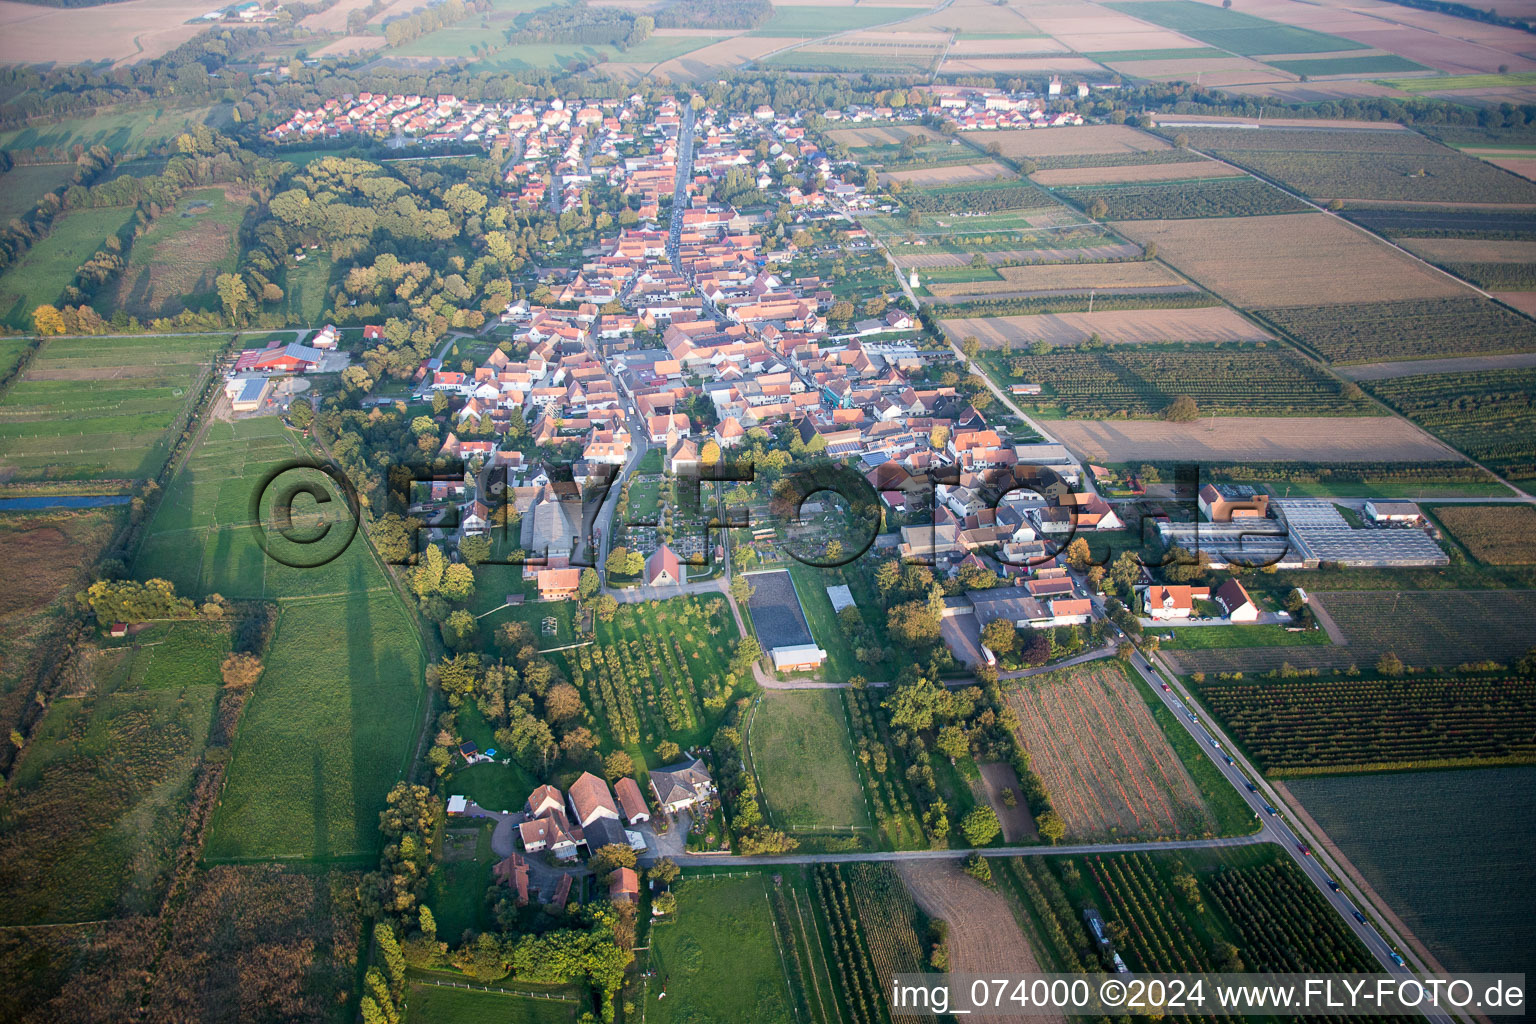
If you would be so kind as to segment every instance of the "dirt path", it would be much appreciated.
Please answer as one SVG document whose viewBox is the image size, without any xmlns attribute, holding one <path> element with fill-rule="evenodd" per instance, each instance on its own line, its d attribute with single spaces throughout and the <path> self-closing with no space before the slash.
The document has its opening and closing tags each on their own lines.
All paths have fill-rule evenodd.
<svg viewBox="0 0 1536 1024">
<path fill-rule="evenodd" d="M 1296 797 L 1280 779 L 1270 779 L 1269 783 L 1300 820 L 1304 828 L 1311 832 L 1323 849 L 1420 959 L 1438 976 L 1448 973 L 1445 968 L 1404 922 L 1395 913 L 1387 902 L 1377 894 L 1366 879 L 1307 811 L 1303 802 Z"/>
<path fill-rule="evenodd" d="M 1349 642 L 1348 637 L 1339 626 L 1322 602 L 1314 599 L 1310 604 L 1311 609 L 1318 622 L 1327 634 L 1332 644 L 1339 646 L 1346 646 Z"/>
<path fill-rule="evenodd" d="M 919 906 L 928 917 L 944 919 L 949 926 L 948 941 L 951 973 L 1002 977 L 1039 972 L 1041 968 L 1025 936 L 1005 901 L 995 892 L 964 873 L 954 861 L 923 861 L 901 863 L 896 869 Z M 1000 1022 L 1062 1022 L 1062 1017 L 1000 1016 L 988 1018 Z"/>
</svg>

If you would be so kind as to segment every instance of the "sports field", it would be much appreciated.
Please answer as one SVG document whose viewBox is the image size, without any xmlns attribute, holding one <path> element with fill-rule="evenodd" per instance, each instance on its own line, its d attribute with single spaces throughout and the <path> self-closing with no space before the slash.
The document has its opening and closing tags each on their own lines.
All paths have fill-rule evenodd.
<svg viewBox="0 0 1536 1024">
<path fill-rule="evenodd" d="M 229 342 L 227 334 L 167 337 L 59 338 L 46 341 L 0 403 L 0 466 L 25 479 L 147 478 L 156 475 L 168 454 L 173 432 L 179 429 L 211 372 L 211 358 Z"/>
<path fill-rule="evenodd" d="M 749 738 L 750 755 L 773 826 L 793 831 L 826 827 L 869 826 L 869 817 L 865 797 L 859 782 L 840 693 L 834 690 L 766 691 L 753 713 Z"/>
</svg>

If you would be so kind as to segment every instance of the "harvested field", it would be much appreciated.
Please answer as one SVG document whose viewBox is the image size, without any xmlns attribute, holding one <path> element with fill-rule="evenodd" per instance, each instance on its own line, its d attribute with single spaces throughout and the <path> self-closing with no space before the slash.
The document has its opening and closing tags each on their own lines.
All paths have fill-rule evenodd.
<svg viewBox="0 0 1536 1024">
<path fill-rule="evenodd" d="M 1536 292 L 1493 292 L 1494 298 L 1532 317 L 1536 317 Z"/>
<path fill-rule="evenodd" d="M 978 766 L 987 800 L 997 815 L 1002 828 L 1003 842 L 1010 844 L 1038 839 L 1038 832 L 1022 794 L 1021 784 L 1017 774 L 1011 765 L 999 762 L 990 762 Z M 1005 794 L 1011 790 L 1014 798 L 1013 806 L 1009 806 Z"/>
<path fill-rule="evenodd" d="M 337 33 L 346 31 L 349 13 L 354 10 L 361 10 L 369 6 L 371 0 L 339 0 L 332 7 L 304 17 L 299 23 L 303 28 L 318 32 L 329 33 Z"/>
<path fill-rule="evenodd" d="M 1028 679 L 1008 691 L 1007 702 L 1019 716 L 1018 740 L 1027 749 L 1069 837 L 1076 839 L 1137 836 L 1147 838 L 1210 833 L 1215 825 L 1196 788 L 1130 679 L 1117 663 L 1100 661 Z"/>
<path fill-rule="evenodd" d="M 387 41 L 383 35 L 362 35 L 360 36 L 346 36 L 314 51 L 314 55 L 318 57 L 370 52 L 384 47 Z"/>
<path fill-rule="evenodd" d="M 951 46 L 949 52 L 952 57 L 966 57 L 993 56 L 1005 51 L 1012 54 L 1046 54 L 1063 52 L 1063 45 L 1051 37 L 1032 38 L 985 38 L 957 39 Z"/>
<path fill-rule="evenodd" d="M 1089 288 L 1107 290 L 1152 288 L 1187 285 L 1188 284 L 1159 262 L 1138 260 L 1118 263 L 1073 263 L 999 267 L 996 272 L 1004 279 L 1000 282 L 931 283 L 926 286 L 934 295 L 945 298 L 963 294 L 995 292 L 1022 293 L 1049 291 L 1078 291 Z"/>
<path fill-rule="evenodd" d="M 1038 184 L 1049 186 L 1110 184 L 1121 183 L 1232 177 L 1237 175 L 1232 168 L 1219 162 L 1201 159 L 1196 161 L 1139 165 L 1045 169 L 1030 176 Z"/>
<path fill-rule="evenodd" d="M 948 945 L 951 972 L 993 977 L 1043 970 L 1007 903 L 993 890 L 964 873 L 952 860 L 903 862 L 896 870 L 917 904 L 927 916 L 944 920 L 948 925 Z M 1061 1017 L 1030 1016 L 1024 1017 L 1000 1016 L 989 1018 L 1000 1022 L 1061 1022 Z"/>
<path fill-rule="evenodd" d="M 1487 262 L 1536 263 L 1536 241 L 1479 239 L 1435 238 L 1415 238 L 1402 241 L 1403 246 L 1433 262 Z"/>
<path fill-rule="evenodd" d="M 1012 170 L 992 161 L 882 173 L 880 177 L 883 185 L 895 181 L 914 186 L 940 186 L 1009 179 L 1018 177 Z"/>
<path fill-rule="evenodd" d="M 657 65 L 651 75 L 687 79 L 716 74 L 721 67 L 734 67 L 755 59 L 783 46 L 784 40 L 740 35 L 726 39 Z"/>
<path fill-rule="evenodd" d="M 1243 81 L 1287 80 L 1262 64 L 1244 57 L 1220 56 L 1192 56 L 1181 58 L 1170 58 L 1124 62 L 1113 62 L 1112 66 L 1121 73 L 1144 79 L 1159 80 L 1173 78 L 1185 79 L 1200 74 L 1202 85 L 1208 76 L 1218 73 L 1239 75 Z"/>
<path fill-rule="evenodd" d="M 1462 544 L 1473 557 L 1482 562 L 1499 565 L 1536 565 L 1536 509 L 1528 505 L 1445 505 L 1434 507 L 1432 513 L 1454 540 Z"/>
<path fill-rule="evenodd" d="M 1341 430 L 1341 420 L 1324 417 L 1245 418 L 1207 417 L 1189 424 L 1157 421 L 1063 421 L 1052 424 L 1053 433 L 1076 454 L 1094 462 L 1203 460 L 1416 462 L 1460 459 L 1458 453 L 1400 418 L 1383 416 L 1350 418 Z"/>
<path fill-rule="evenodd" d="M 1119 125 L 1096 125 L 1092 126 L 966 133 L 965 137 L 986 145 L 998 143 L 1002 155 L 1008 158 L 1159 151 L 1173 148 L 1166 141 L 1136 129 Z"/>
<path fill-rule="evenodd" d="M 1340 366 L 1335 372 L 1356 381 L 1386 380 L 1398 377 L 1428 374 L 1467 372 L 1483 370 L 1536 367 L 1536 353 L 1518 353 L 1503 355 L 1462 357 L 1443 359 L 1408 360 Z"/>
<path fill-rule="evenodd" d="M 1224 219 L 1117 222 L 1114 229 L 1142 245 L 1157 243 L 1160 258 L 1219 295 L 1242 307 L 1267 307 L 1412 299 L 1470 295 L 1470 289 L 1339 220 L 1322 213 L 1298 213 Z"/>
<path fill-rule="evenodd" d="M 183 0 L 133 0 L 94 7 L 58 8 L 6 1 L 0 3 L 0 62 L 69 64 L 98 61 L 129 62 L 162 56 L 208 28 L 208 23 L 196 21 L 209 10 L 209 5 Z"/>
<path fill-rule="evenodd" d="M 984 349 L 1009 347 L 1026 348 L 1038 341 L 1045 341 L 1054 345 L 1076 345 L 1096 333 L 1108 344 L 1181 341 L 1214 342 L 1268 340 L 1271 336 L 1229 308 L 1216 306 L 1207 308 L 1026 315 L 942 321 L 942 328 L 952 337 L 976 336 Z"/>
<path fill-rule="evenodd" d="M 985 75 L 1047 73 L 1070 73 L 1088 75 L 1102 72 L 1099 64 L 1085 58 L 1074 56 L 1044 56 L 1032 58 L 1000 58 L 982 57 L 945 59 L 939 70 L 940 75 Z"/>
<path fill-rule="evenodd" d="M 827 132 L 827 136 L 833 143 L 853 149 L 866 147 L 899 146 L 907 137 L 915 137 L 923 141 L 939 141 L 941 136 L 920 124 L 878 127 L 863 127 L 848 129 L 839 129 Z"/>
</svg>

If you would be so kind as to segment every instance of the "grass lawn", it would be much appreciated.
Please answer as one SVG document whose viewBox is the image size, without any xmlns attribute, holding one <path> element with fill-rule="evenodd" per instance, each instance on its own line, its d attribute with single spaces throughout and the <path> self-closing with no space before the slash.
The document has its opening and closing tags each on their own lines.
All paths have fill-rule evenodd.
<svg viewBox="0 0 1536 1024">
<path fill-rule="evenodd" d="M 283 310 L 288 322 L 297 326 L 316 326 L 321 319 L 327 302 L 327 293 L 332 267 L 331 259 L 319 250 L 307 251 L 305 261 L 288 267 L 284 275 L 283 285 L 285 293 Z"/>
<path fill-rule="evenodd" d="M 7 824 L 0 838 L 0 920 L 7 924 L 73 921 L 154 912 L 184 824 L 184 801 L 207 737 L 220 680 L 217 664 L 230 645 L 228 623 L 187 622 L 163 625 L 135 637 L 135 644 L 88 646 L 81 657 L 94 687 L 86 696 L 54 701 L 0 799 L 0 816 Z"/>
<path fill-rule="evenodd" d="M 0 148 L 13 151 L 41 146 L 66 150 L 78 144 L 88 148 L 101 143 L 116 152 L 142 152 L 177 135 L 196 124 L 207 124 L 218 129 L 228 123 L 230 107 L 210 106 L 182 109 L 170 109 L 145 105 L 83 118 L 75 118 L 0 132 Z"/>
<path fill-rule="evenodd" d="M 528 796 L 540 782 L 517 764 L 482 763 L 469 766 L 461 766 L 452 775 L 446 787 L 452 794 L 465 796 L 487 810 L 516 811 L 522 808 Z M 462 730 L 466 740 L 474 739 L 481 750 L 496 749 L 495 740 L 488 735 L 483 738 L 490 744 L 488 748 L 472 735 L 469 730 Z"/>
<path fill-rule="evenodd" d="M 24 337 L 11 337 L 9 338 L 0 338 L 0 382 L 7 380 L 18 368 L 23 357 L 32 346 L 32 340 Z"/>
<path fill-rule="evenodd" d="M 373 857 L 381 844 L 377 818 L 387 791 L 406 771 L 422 719 L 424 656 L 411 621 L 393 591 L 368 592 L 369 580 L 358 571 L 344 596 L 285 601 L 264 674 L 248 705 L 235 746 L 227 784 L 207 846 L 209 861 L 243 859 Z"/>
<path fill-rule="evenodd" d="M 134 211 L 127 207 L 100 207 L 74 210 L 58 218 L 49 234 L 32 246 L 0 276 L 0 324 L 25 331 L 33 329 L 32 313 L 38 305 L 56 303 L 80 266 L 104 245 L 105 238 L 123 231 Z"/>
<path fill-rule="evenodd" d="M 662 481 L 657 479 L 641 479 L 631 484 L 629 491 L 630 502 L 629 507 L 631 521 L 640 522 L 659 522 L 661 511 L 661 491 Z"/>
<path fill-rule="evenodd" d="M 491 870 L 497 859 L 491 848 L 492 821 L 487 821 L 478 827 L 445 829 L 426 901 L 437 921 L 440 937 L 456 946 L 466 930 L 483 931 L 493 928 L 494 922 L 485 894 L 492 881 Z"/>
<path fill-rule="evenodd" d="M 1452 75 L 1392 80 L 1383 83 L 1404 92 L 1417 93 L 1496 88 L 1516 86 L 1529 86 L 1536 83 L 1536 72 L 1515 72 L 1517 73 Z"/>
<path fill-rule="evenodd" d="M 1427 483 L 1403 482 L 1377 482 L 1366 481 L 1328 481 L 1306 482 L 1274 481 L 1267 485 L 1279 496 L 1323 498 L 1340 497 L 1413 498 L 1426 497 L 1506 497 L 1512 494 L 1508 487 L 1495 481 Z"/>
<path fill-rule="evenodd" d="M 1299 632 L 1290 632 L 1282 625 L 1273 624 L 1255 625 L 1188 626 L 1165 629 L 1160 626 L 1148 628 L 1149 633 L 1160 636 L 1172 633 L 1175 639 L 1160 641 L 1162 648 L 1172 650 L 1195 650 L 1237 648 L 1266 648 L 1270 647 L 1326 645 L 1330 643 L 1326 632 L 1320 629 L 1306 629 Z"/>
<path fill-rule="evenodd" d="M 45 193 L 67 187 L 75 169 L 74 163 L 49 163 L 51 164 L 18 165 L 0 175 L 0 223 L 5 223 L 32 210 Z"/>
<path fill-rule="evenodd" d="M 150 477 L 159 471 L 169 452 L 169 435 L 198 396 L 198 382 L 211 372 L 211 358 L 229 342 L 227 334 L 165 337 L 53 339 L 46 341 L 23 375 L 0 400 L 0 464 L 21 478 L 82 479 L 97 477 Z"/>
<path fill-rule="evenodd" d="M 579 44 L 543 44 L 527 43 L 503 46 L 488 57 L 477 61 L 468 67 L 473 71 L 516 71 L 562 67 L 576 62 L 599 63 L 609 59 L 610 55 L 618 52 L 616 48 Z M 468 55 L 468 46 L 485 43 L 484 30 L 475 29 L 446 29 L 393 52 L 417 54 L 420 46 L 431 46 L 435 49 L 452 50 Z"/>
<path fill-rule="evenodd" d="M 825 588 L 841 582 L 841 574 L 836 571 L 807 565 L 792 560 L 787 567 L 792 579 L 814 641 L 828 654 L 822 672 L 828 681 L 845 682 L 853 676 L 861 674 L 868 676 L 867 666 L 860 665 L 846 641 Z"/>
<path fill-rule="evenodd" d="M 676 58 L 722 40 L 726 36 L 663 36 L 653 35 L 638 45 L 623 51 L 614 51 L 609 60 L 614 63 L 652 65 Z"/>
<path fill-rule="evenodd" d="M 752 764 L 758 777 L 770 819 L 776 828 L 792 830 L 855 826 L 863 828 L 871 824 L 867 804 L 858 776 L 840 693 L 834 690 L 806 690 L 802 691 L 768 691 L 761 697 L 752 719 L 749 740 Z"/>
<path fill-rule="evenodd" d="M 788 1024 L 792 1020 L 790 995 L 775 935 L 768 897 L 769 880 L 761 874 L 723 879 L 688 876 L 677 890 L 677 912 L 671 920 L 653 925 L 649 963 L 657 978 L 650 983 L 646 1011 L 647 1024 L 693 1024 L 705 1021 L 728 1021 L 734 1024 Z M 649 994 L 664 977 L 668 998 L 659 1001 Z"/>
<path fill-rule="evenodd" d="M 764 25 L 746 34 L 751 36 L 766 37 L 815 38 L 839 32 L 870 27 L 917 15 L 923 12 L 925 8 L 887 7 L 838 7 L 775 5 L 775 16 Z"/>
<path fill-rule="evenodd" d="M 447 987 L 424 982 L 414 982 L 411 986 L 404 1019 L 411 1024 L 426 1022 L 433 1024 L 567 1024 L 576 1020 L 579 1005 L 575 1000 L 547 999 L 513 993 Z M 440 934 L 448 934 L 440 928 Z"/>
<path fill-rule="evenodd" d="M 218 274 L 235 271 L 238 258 L 237 234 L 249 200 L 240 192 L 236 200 L 223 188 L 203 188 L 184 193 L 174 208 L 158 217 L 132 247 L 128 263 L 116 289 L 116 306 L 143 318 L 174 315 L 184 309 L 213 310 L 221 306 L 213 285 Z"/>
</svg>

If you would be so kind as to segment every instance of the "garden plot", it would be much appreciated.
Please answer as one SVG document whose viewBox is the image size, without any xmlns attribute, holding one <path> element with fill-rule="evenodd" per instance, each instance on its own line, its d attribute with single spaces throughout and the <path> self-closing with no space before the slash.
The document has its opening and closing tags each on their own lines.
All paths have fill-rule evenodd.
<svg viewBox="0 0 1536 1024">
<path fill-rule="evenodd" d="M 894 181 L 913 186 L 940 186 L 1010 179 L 1018 177 L 1013 171 L 989 159 L 980 162 L 919 169 L 883 172 L 880 177 L 884 185 Z"/>
<path fill-rule="evenodd" d="M 1025 680 L 1008 692 L 1008 702 L 1019 718 L 1018 735 L 1071 837 L 1082 839 L 1141 836 L 1147 838 L 1209 833 L 1215 825 L 1195 786 L 1124 670 L 1112 662 L 1096 662 Z"/>
<path fill-rule="evenodd" d="M 1143 245 L 1156 243 L 1161 259 L 1220 296 L 1240 306 L 1251 308 L 1418 299 L 1472 295 L 1467 287 L 1337 219 L 1321 212 L 1233 218 L 1117 222 L 1114 229 Z"/>
</svg>

